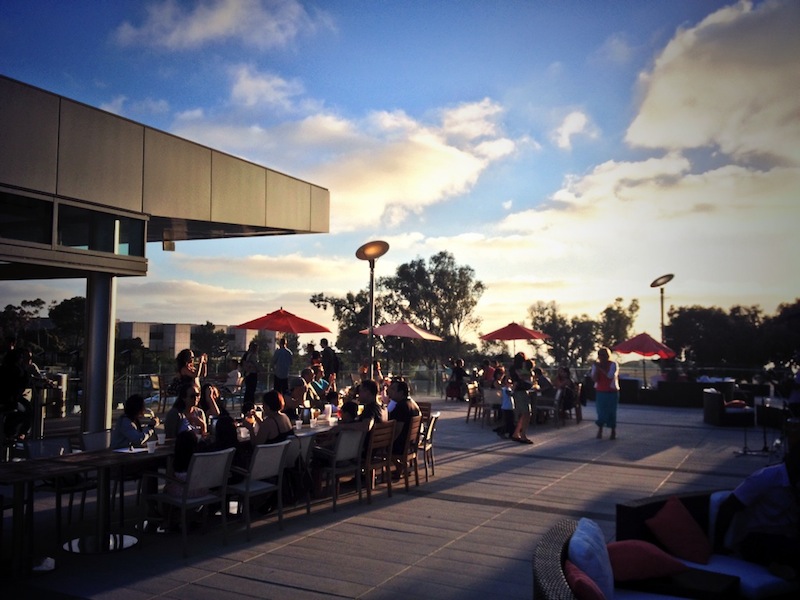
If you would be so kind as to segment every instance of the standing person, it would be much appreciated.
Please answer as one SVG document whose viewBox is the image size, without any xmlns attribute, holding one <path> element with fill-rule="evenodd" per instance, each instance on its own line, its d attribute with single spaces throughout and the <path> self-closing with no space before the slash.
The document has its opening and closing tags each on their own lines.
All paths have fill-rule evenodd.
<svg viewBox="0 0 800 600">
<path fill-rule="evenodd" d="M 259 346 L 257 340 L 252 340 L 249 344 L 248 349 L 242 360 L 242 368 L 244 379 L 245 391 L 243 399 L 243 403 L 247 403 L 254 404 L 256 390 L 258 383 L 258 375 L 261 370 L 261 366 L 259 360 Z"/>
<path fill-rule="evenodd" d="M 23 439 L 28 433 L 32 427 L 34 410 L 32 404 L 24 396 L 25 390 L 31 387 L 30 377 L 28 367 L 32 360 L 31 352 L 26 349 L 15 347 L 6 353 L 0 368 L 0 409 L 5 416 L 5 436 L 10 439 L 18 438 Z"/>
<path fill-rule="evenodd" d="M 337 391 L 337 382 L 340 366 L 338 357 L 335 351 L 329 345 L 327 338 L 322 338 L 320 343 L 322 348 L 321 355 L 322 366 L 327 377 L 328 382 L 332 391 Z"/>
<path fill-rule="evenodd" d="M 289 391 L 289 376 L 293 360 L 293 354 L 287 347 L 287 339 L 284 337 L 279 340 L 279 347 L 275 352 L 272 359 L 273 375 L 273 385 L 274 389 L 284 395 Z"/>
<path fill-rule="evenodd" d="M 516 426 L 510 438 L 512 440 L 519 443 L 530 444 L 534 443 L 526 436 L 531 417 L 531 406 L 528 391 L 532 389 L 532 374 L 526 369 L 526 365 L 532 369 L 533 363 L 527 360 L 524 353 L 519 352 L 514 357 L 509 373 L 509 378 L 513 385 L 514 416 L 517 422 Z"/>
<path fill-rule="evenodd" d="M 458 394 L 457 398 L 463 401 L 466 390 L 466 380 L 468 376 L 466 371 L 464 368 L 464 360 L 458 357 L 453 363 L 453 365 L 450 377 L 450 382 L 454 384 L 454 386 L 458 386 Z"/>
<path fill-rule="evenodd" d="M 602 439 L 604 425 L 611 428 L 610 440 L 616 440 L 617 409 L 619 400 L 618 364 L 610 359 L 610 352 L 608 348 L 602 346 L 597 353 L 598 359 L 591 368 L 591 376 L 596 394 L 595 398 L 597 417 L 596 423 L 598 427 L 597 439 Z"/>
<path fill-rule="evenodd" d="M 203 353 L 200 357 L 196 366 L 195 363 L 195 356 L 193 351 L 187 348 L 180 351 L 176 358 L 176 367 L 177 375 L 181 382 L 192 379 L 199 380 L 206 377 L 207 373 L 207 354 Z"/>
</svg>

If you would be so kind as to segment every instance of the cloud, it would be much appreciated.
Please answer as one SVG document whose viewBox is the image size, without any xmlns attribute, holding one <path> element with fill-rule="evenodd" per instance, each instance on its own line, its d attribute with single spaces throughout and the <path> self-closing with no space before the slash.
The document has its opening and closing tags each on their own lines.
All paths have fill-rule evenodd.
<svg viewBox="0 0 800 600">
<path fill-rule="evenodd" d="M 146 5 L 146 17 L 140 26 L 127 21 L 118 27 L 113 36 L 118 44 L 125 46 L 148 46 L 176 50 L 196 49 L 211 43 L 234 41 L 259 50 L 285 47 L 303 32 L 312 32 L 321 27 L 333 28 L 328 14 L 318 10 L 312 17 L 298 0 L 204 0 L 186 5 L 175 0 L 163 0 Z"/>
<path fill-rule="evenodd" d="M 118 95 L 109 102 L 101 104 L 100 107 L 101 109 L 118 115 L 122 115 L 123 108 L 127 100 L 127 97 L 123 95 Z"/>
<path fill-rule="evenodd" d="M 253 107 L 260 105 L 264 108 L 272 109 L 277 108 L 287 112 L 294 109 L 294 98 L 304 93 L 303 85 L 297 81 L 288 81 L 278 75 L 262 73 L 257 73 L 251 66 L 241 65 L 231 69 L 234 79 L 231 93 L 231 97 L 234 103 L 247 107 Z"/>
<path fill-rule="evenodd" d="M 695 27 L 679 30 L 656 59 L 651 71 L 641 74 L 642 100 L 639 112 L 627 131 L 626 140 L 634 146 L 673 149 L 715 147 L 738 161 L 755 157 L 767 157 L 775 164 L 800 165 L 800 64 L 800 37 L 797 33 L 797 24 L 800 20 L 800 2 L 763 2 L 754 7 L 750 2 L 740 2 L 710 15 Z"/>
<path fill-rule="evenodd" d="M 295 175 L 331 189 L 331 232 L 344 232 L 388 222 L 396 225 L 427 207 L 468 192 L 488 166 L 515 154 L 519 142 L 503 136 L 501 123 L 502 107 L 488 98 L 477 102 L 464 103 L 434 111 L 432 120 L 426 122 L 412 117 L 403 111 L 373 111 L 358 119 L 350 119 L 328 112 L 311 114 L 301 119 L 269 126 L 220 123 L 217 119 L 179 120 L 173 127 L 174 133 Z M 248 81 L 262 79 L 252 71 L 248 71 Z"/>
<path fill-rule="evenodd" d="M 618 65 L 624 65 L 630 62 L 636 51 L 632 48 L 626 35 L 622 33 L 615 33 L 607 38 L 596 52 L 591 58 L 591 62 L 597 62 Z"/>
<path fill-rule="evenodd" d="M 575 110 L 566 115 L 559 126 L 551 133 L 551 138 L 558 148 L 569 151 L 572 147 L 572 139 L 577 136 L 581 135 L 590 138 L 596 138 L 598 134 L 597 130 L 592 124 L 589 117 L 584 112 Z"/>
</svg>

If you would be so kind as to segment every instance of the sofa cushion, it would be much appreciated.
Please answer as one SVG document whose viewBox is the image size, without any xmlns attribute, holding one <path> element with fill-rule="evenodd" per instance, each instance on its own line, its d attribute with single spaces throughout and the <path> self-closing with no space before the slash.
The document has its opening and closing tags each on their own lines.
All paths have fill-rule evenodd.
<svg viewBox="0 0 800 600">
<path fill-rule="evenodd" d="M 645 521 L 647 526 L 667 551 L 679 558 L 702 564 L 707 563 L 712 551 L 711 544 L 708 537 L 691 514 L 676 496 L 669 498 L 655 516 Z"/>
<path fill-rule="evenodd" d="M 609 556 L 615 581 L 619 582 L 640 580 L 674 575 L 688 569 L 686 565 L 651 543 L 639 540 L 624 540 L 626 541 L 611 542 L 607 546 Z"/>
<path fill-rule="evenodd" d="M 800 581 L 787 581 L 771 574 L 766 567 L 729 555 L 713 554 L 707 564 L 693 563 L 687 563 L 691 567 L 739 577 L 740 581 L 740 592 L 741 596 L 750 600 L 757 600 L 777 596 L 788 595 L 792 592 L 800 592 Z"/>
<path fill-rule="evenodd" d="M 573 563 L 567 559 L 564 564 L 564 571 L 565 577 L 570 588 L 578 600 L 606 600 L 606 597 L 594 581 Z"/>
<path fill-rule="evenodd" d="M 570 540 L 568 547 L 568 559 L 593 580 L 608 599 L 613 598 L 614 578 L 604 536 L 598 524 L 590 519 L 581 518 Z"/>
</svg>

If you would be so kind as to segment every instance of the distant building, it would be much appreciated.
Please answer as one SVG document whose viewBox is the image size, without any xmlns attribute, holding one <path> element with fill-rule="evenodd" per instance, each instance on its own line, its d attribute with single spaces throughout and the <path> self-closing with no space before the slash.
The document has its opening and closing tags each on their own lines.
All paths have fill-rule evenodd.
<svg viewBox="0 0 800 600">
<path fill-rule="evenodd" d="M 192 333 L 202 325 L 192 324 L 156 323 L 146 322 L 126 322 L 118 321 L 118 339 L 123 340 L 139 338 L 142 342 L 143 346 L 154 352 L 163 352 L 169 354 L 177 354 L 181 349 L 193 347 L 192 340 Z M 276 343 L 276 333 L 271 331 L 258 331 L 242 329 L 228 325 L 215 325 L 215 331 L 225 331 L 228 341 L 228 352 L 235 356 L 241 355 L 247 348 L 251 340 L 262 334 L 270 340 L 270 347 L 274 347 Z"/>
</svg>

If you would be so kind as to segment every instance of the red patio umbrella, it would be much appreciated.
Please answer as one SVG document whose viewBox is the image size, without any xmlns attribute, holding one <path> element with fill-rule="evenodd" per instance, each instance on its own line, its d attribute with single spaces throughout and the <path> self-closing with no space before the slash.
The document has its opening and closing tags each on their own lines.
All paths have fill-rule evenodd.
<svg viewBox="0 0 800 600">
<path fill-rule="evenodd" d="M 389 323 L 373 328 L 374 335 L 383 336 L 390 336 L 403 338 L 416 339 L 442 342 L 442 338 L 415 325 L 404 320 L 393 323 Z M 404 353 L 404 341 L 401 345 L 401 356 L 400 371 L 402 376 L 403 371 Z M 369 334 L 369 329 L 359 331 L 364 334 Z"/>
<path fill-rule="evenodd" d="M 657 356 L 663 359 L 675 358 L 676 354 L 672 349 L 659 342 L 646 333 L 641 333 L 629 339 L 614 346 L 612 350 L 618 353 L 635 353 L 644 356 Z M 646 376 L 646 364 L 642 362 L 644 386 L 648 387 Z"/>
<path fill-rule="evenodd" d="M 510 340 L 525 339 L 532 340 L 537 339 L 542 340 L 552 337 L 542 332 L 537 331 L 512 322 L 505 326 L 499 329 L 479 337 L 483 340 Z M 514 345 L 514 353 L 515 351 L 515 343 Z"/>
<path fill-rule="evenodd" d="M 292 333 L 297 334 L 304 333 L 331 332 L 328 328 L 324 326 L 302 318 L 281 308 L 258 318 L 236 326 L 238 328 L 257 330 L 267 330 L 285 333 Z"/>
</svg>

